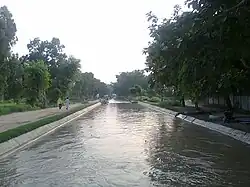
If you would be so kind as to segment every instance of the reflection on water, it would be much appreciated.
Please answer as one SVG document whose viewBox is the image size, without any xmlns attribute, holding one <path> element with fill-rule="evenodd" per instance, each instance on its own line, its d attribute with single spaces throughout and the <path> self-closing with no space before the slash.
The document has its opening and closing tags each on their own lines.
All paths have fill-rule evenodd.
<svg viewBox="0 0 250 187">
<path fill-rule="evenodd" d="M 81 186 L 140 186 L 144 187 L 151 186 L 223 186 L 250 186 L 249 175 L 250 177 L 250 151 L 249 147 L 234 140 L 203 128 L 199 127 L 176 120 L 166 115 L 154 111 L 150 111 L 137 104 L 123 103 L 114 103 L 104 106 L 81 118 L 71 124 L 61 129 L 54 134 L 47 137 L 31 147 L 3 160 L 0 161 L 0 186 L 6 187 L 13 186 L 31 187 L 50 186 L 68 187 Z"/>
</svg>

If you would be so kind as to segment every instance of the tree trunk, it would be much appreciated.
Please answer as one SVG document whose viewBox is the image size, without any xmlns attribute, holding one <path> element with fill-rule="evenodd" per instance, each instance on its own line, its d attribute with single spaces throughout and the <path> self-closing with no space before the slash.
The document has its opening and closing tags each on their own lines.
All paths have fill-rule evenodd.
<svg viewBox="0 0 250 187">
<path fill-rule="evenodd" d="M 185 107 L 185 100 L 183 95 L 182 94 L 180 101 L 182 107 Z"/>
<path fill-rule="evenodd" d="M 233 106 L 232 108 L 232 104 L 229 96 L 228 94 L 227 96 L 225 96 L 226 105 L 229 110 L 232 110 Z"/>
<path fill-rule="evenodd" d="M 195 109 L 198 110 L 199 108 L 198 101 L 196 99 L 194 103 L 195 105 Z"/>
<path fill-rule="evenodd" d="M 5 86 L 4 85 L 0 85 L 2 86 L 0 89 L 0 101 L 3 101 L 4 99 Z"/>
</svg>

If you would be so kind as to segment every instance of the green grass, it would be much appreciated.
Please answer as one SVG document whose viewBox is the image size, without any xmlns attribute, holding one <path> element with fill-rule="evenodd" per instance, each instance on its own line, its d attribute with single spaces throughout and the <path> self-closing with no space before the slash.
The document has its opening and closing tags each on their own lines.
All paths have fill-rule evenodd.
<svg viewBox="0 0 250 187">
<path fill-rule="evenodd" d="M 165 100 L 161 101 L 161 98 L 157 97 L 151 97 L 141 96 L 140 98 L 139 96 L 139 100 L 145 102 L 146 102 L 150 104 L 164 108 L 174 107 L 177 106 L 181 106 L 179 101 L 177 100 L 173 97 L 167 97 L 163 99 Z"/>
<path fill-rule="evenodd" d="M 45 125 L 59 120 L 67 116 L 83 109 L 93 104 L 85 104 L 80 106 L 79 106 L 68 111 L 63 113 L 58 114 L 44 118 L 40 120 L 23 125 L 13 129 L 8 130 L 4 132 L 0 133 L 0 143 L 2 143 L 11 139 L 19 136 L 26 133 L 31 131 L 35 129 Z"/>
<path fill-rule="evenodd" d="M 7 103 L 8 102 L 4 103 L 0 103 L 0 116 L 3 115 L 4 115 L 16 112 L 20 112 L 34 110 L 38 109 L 37 107 L 33 107 L 30 105 L 22 103 L 18 104 L 13 102 Z"/>
</svg>

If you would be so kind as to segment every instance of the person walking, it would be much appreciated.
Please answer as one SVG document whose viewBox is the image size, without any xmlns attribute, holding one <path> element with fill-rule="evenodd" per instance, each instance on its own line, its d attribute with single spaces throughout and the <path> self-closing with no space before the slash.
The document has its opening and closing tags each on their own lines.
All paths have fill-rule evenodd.
<svg viewBox="0 0 250 187">
<path fill-rule="evenodd" d="M 60 97 L 59 97 L 57 101 L 57 102 L 59 109 L 59 111 L 62 107 L 63 102 L 62 101 Z"/>
<path fill-rule="evenodd" d="M 70 102 L 68 96 L 65 101 L 66 110 L 70 109 L 69 108 L 69 106 Z"/>
</svg>

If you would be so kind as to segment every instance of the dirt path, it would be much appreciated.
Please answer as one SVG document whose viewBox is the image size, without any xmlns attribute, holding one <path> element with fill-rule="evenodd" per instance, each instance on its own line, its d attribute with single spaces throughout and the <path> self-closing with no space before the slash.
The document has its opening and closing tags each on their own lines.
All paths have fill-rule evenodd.
<svg viewBox="0 0 250 187">
<path fill-rule="evenodd" d="M 56 108 L 50 108 L 39 110 L 23 112 L 14 113 L 6 115 L 0 116 L 0 132 L 3 132 L 10 129 L 15 128 L 24 124 L 31 122 L 33 122 L 45 117 L 60 113 L 65 112 L 65 107 L 63 107 L 60 111 L 57 106 Z M 70 109 L 74 108 L 82 104 L 72 104 L 74 105 L 70 105 Z"/>
</svg>

